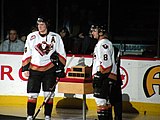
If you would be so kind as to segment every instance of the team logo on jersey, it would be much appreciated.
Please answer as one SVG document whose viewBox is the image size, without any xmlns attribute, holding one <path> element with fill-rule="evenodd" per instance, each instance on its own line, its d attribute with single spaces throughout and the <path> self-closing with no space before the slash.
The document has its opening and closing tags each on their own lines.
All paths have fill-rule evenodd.
<svg viewBox="0 0 160 120">
<path fill-rule="evenodd" d="M 43 42 L 36 45 L 35 48 L 39 53 L 41 56 L 42 56 L 49 53 L 51 49 L 52 50 L 53 49 L 53 45 L 45 43 L 47 42 L 45 41 L 43 41 Z"/>
<path fill-rule="evenodd" d="M 103 45 L 102 45 L 104 49 L 107 49 L 109 47 L 107 46 L 109 45 L 105 44 Z"/>
<path fill-rule="evenodd" d="M 37 37 L 34 35 L 32 35 L 30 39 L 31 40 L 35 39 Z"/>
</svg>

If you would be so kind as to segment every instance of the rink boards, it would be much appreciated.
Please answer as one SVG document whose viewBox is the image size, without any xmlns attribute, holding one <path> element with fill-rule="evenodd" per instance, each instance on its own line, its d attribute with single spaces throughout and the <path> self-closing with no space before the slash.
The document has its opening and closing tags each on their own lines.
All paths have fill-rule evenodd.
<svg viewBox="0 0 160 120">
<path fill-rule="evenodd" d="M 125 106 L 127 104 L 131 106 L 137 110 L 141 112 L 149 111 L 151 112 L 155 112 L 160 111 L 160 87 L 159 89 L 160 83 L 160 59 L 158 58 L 149 58 L 127 57 L 122 57 L 121 60 L 121 76 L 123 84 L 122 86 L 122 90 L 123 96 L 124 106 L 127 109 L 127 106 Z M 27 95 L 26 92 L 26 87 L 27 81 L 23 76 L 21 72 L 21 65 L 22 53 L 17 53 L 13 54 L 7 53 L 1 53 L 0 56 L 0 105 L 9 104 L 11 105 L 16 103 L 19 104 L 25 104 L 25 100 Z M 66 75 L 68 71 L 69 72 L 71 67 L 82 63 L 88 66 L 92 66 L 92 56 L 88 55 L 75 55 L 73 58 L 73 55 L 67 55 L 67 62 Z M 89 109 L 95 109 L 95 102 L 93 96 L 93 94 L 86 94 L 87 100 L 87 104 L 89 107 Z M 64 98 L 64 94 L 63 93 L 59 93 L 57 88 L 56 87 L 55 98 L 55 102 L 59 100 Z M 82 98 L 82 94 L 74 94 L 73 97 L 78 98 Z M 43 96 L 42 90 L 39 96 Z M 68 66 L 68 62 L 70 62 L 69 64 Z"/>
</svg>

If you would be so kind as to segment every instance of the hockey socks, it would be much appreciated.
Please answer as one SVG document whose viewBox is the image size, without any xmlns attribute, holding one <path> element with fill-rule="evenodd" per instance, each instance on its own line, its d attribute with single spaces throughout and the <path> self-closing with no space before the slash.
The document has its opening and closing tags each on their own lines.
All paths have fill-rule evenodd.
<svg viewBox="0 0 160 120">
<path fill-rule="evenodd" d="M 47 102 L 45 105 L 45 111 L 44 112 L 45 116 L 51 116 L 53 106 L 53 102 Z"/>
<path fill-rule="evenodd" d="M 36 100 L 28 100 L 27 105 L 27 112 L 28 116 L 33 116 L 35 111 L 36 105 Z"/>
<path fill-rule="evenodd" d="M 97 111 L 98 117 L 99 120 L 112 120 L 112 109 L 110 108 L 106 109 L 100 109 Z"/>
</svg>

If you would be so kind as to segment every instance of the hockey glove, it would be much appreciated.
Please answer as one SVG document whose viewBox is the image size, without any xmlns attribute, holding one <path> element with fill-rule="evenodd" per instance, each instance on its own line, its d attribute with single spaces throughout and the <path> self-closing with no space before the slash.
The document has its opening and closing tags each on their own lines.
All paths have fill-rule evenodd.
<svg viewBox="0 0 160 120">
<path fill-rule="evenodd" d="M 94 75 L 93 82 L 93 89 L 94 87 L 93 93 L 94 97 L 100 98 L 104 98 L 104 99 L 108 97 L 108 88 L 109 90 L 108 83 L 109 81 L 107 79 L 107 74 L 103 74 L 99 71 Z"/>
<path fill-rule="evenodd" d="M 103 75 L 99 70 L 95 75 L 94 73 L 93 84 L 93 88 L 101 88 L 103 81 L 102 77 Z"/>
<path fill-rule="evenodd" d="M 56 76 L 59 78 L 64 78 L 66 75 L 64 71 L 64 67 L 59 65 L 59 66 L 56 67 L 56 71 L 54 72 L 56 72 Z"/>
<path fill-rule="evenodd" d="M 22 66 L 22 72 L 26 71 L 30 71 L 29 70 L 30 63 L 26 64 L 28 65 Z"/>
<path fill-rule="evenodd" d="M 66 76 L 65 71 L 64 73 L 64 68 L 65 66 L 60 62 L 59 57 L 57 52 L 55 52 L 51 55 L 50 59 L 55 66 L 55 70 L 56 68 L 55 72 L 57 77 L 62 78 Z"/>
<path fill-rule="evenodd" d="M 59 61 L 59 57 L 57 52 L 56 51 L 53 53 L 52 54 L 50 57 L 51 62 L 56 66 L 58 66 Z"/>
</svg>

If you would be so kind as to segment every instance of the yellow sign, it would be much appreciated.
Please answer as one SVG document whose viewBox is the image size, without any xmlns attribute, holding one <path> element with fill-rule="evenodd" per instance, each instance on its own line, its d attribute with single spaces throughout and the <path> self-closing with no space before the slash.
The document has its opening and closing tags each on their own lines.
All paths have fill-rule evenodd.
<svg viewBox="0 0 160 120">
<path fill-rule="evenodd" d="M 159 93 L 157 94 L 160 94 L 160 65 L 156 66 L 154 66 L 148 69 L 145 74 L 144 76 L 143 85 L 144 91 L 146 96 L 149 97 L 153 96 L 156 92 L 155 93 L 154 87 L 155 85 L 159 86 Z"/>
</svg>

